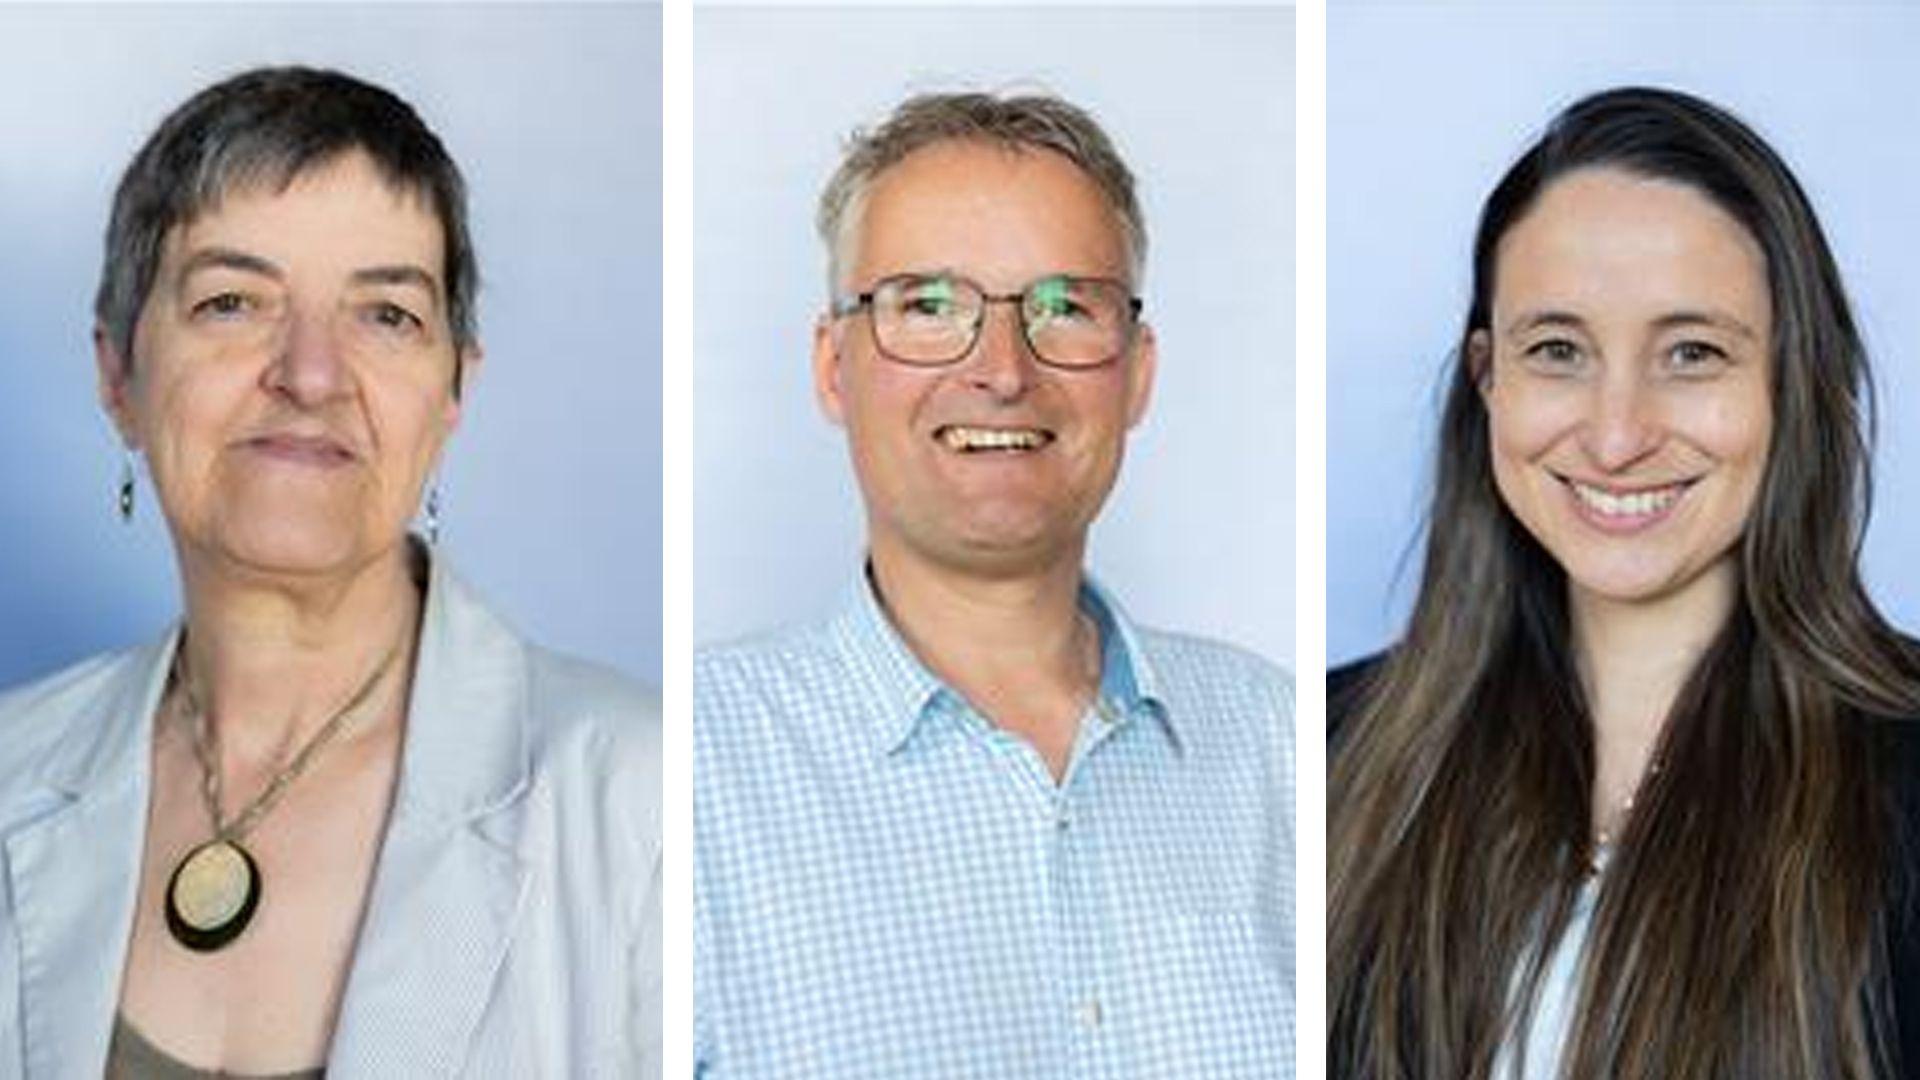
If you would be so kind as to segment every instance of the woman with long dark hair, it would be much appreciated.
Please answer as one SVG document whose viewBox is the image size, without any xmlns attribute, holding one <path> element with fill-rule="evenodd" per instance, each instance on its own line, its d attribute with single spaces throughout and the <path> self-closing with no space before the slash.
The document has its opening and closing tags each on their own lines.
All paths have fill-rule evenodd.
<svg viewBox="0 0 1920 1080">
<path fill-rule="evenodd" d="M 1587 97 L 1562 112 L 1487 198 L 1475 242 L 1472 297 L 1445 406 L 1420 593 L 1404 639 L 1385 655 L 1329 677 L 1333 736 L 1329 799 L 1329 1058 L 1332 1075 L 1362 1077 L 1869 1077 L 1920 1067 L 1908 843 L 1920 739 L 1901 718 L 1920 711 L 1920 664 L 1866 596 L 1857 567 L 1868 493 L 1868 364 L 1831 254 L 1805 194 L 1780 158 L 1744 123 L 1705 101 L 1669 91 L 1624 88 Z"/>
</svg>

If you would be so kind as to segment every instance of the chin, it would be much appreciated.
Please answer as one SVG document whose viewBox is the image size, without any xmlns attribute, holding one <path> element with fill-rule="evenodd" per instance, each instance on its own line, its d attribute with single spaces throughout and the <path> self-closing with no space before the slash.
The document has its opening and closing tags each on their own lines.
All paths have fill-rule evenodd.
<svg viewBox="0 0 1920 1080">
<path fill-rule="evenodd" d="M 294 576 L 323 575 L 353 566 L 363 560 L 370 547 L 358 531 L 344 528 L 337 523 L 306 520 L 300 515 L 288 515 L 274 520 L 231 527 L 223 531 L 214 545 L 228 561 L 258 572 Z"/>
<path fill-rule="evenodd" d="M 1620 603 L 1640 603 L 1656 601 L 1682 592 L 1706 575 L 1698 571 L 1689 573 L 1685 567 L 1662 560 L 1657 563 L 1647 560 L 1577 559 L 1561 561 L 1570 583 L 1578 591 L 1594 597 Z"/>
<path fill-rule="evenodd" d="M 1062 558 L 1078 558 L 1078 548 L 1067 538 L 1050 529 L 1014 533 L 968 534 L 948 545 L 948 562 L 985 576 L 1018 577 L 1046 570 L 1052 567 Z"/>
</svg>

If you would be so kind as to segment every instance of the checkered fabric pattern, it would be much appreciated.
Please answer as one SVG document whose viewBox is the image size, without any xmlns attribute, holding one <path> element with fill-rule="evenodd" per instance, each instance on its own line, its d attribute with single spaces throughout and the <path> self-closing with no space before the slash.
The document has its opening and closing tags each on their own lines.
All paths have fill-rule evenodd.
<svg viewBox="0 0 1920 1080">
<path fill-rule="evenodd" d="M 862 578 L 829 622 L 697 654 L 695 680 L 695 1071 L 704 1077 L 1287 1078 L 1294 1073 L 1291 687 L 1280 670 L 1236 648 L 1134 628 L 1104 591 L 1089 583 L 1081 601 L 1102 632 L 1102 684 L 1059 783 L 1029 744 L 994 727 L 919 663 L 894 630 Z"/>
</svg>

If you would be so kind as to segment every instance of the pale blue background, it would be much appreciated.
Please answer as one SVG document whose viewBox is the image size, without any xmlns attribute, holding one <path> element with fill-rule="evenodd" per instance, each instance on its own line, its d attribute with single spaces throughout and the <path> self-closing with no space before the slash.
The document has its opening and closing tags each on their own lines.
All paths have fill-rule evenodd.
<svg viewBox="0 0 1920 1080">
<path fill-rule="evenodd" d="M 1893 619 L 1909 631 L 1920 630 L 1920 584 L 1911 553 L 1920 547 L 1920 9 L 1823 4 L 1583 5 L 1333 5 L 1327 14 L 1328 388 L 1327 657 L 1331 664 L 1377 649 L 1397 637 L 1418 582 L 1419 551 L 1411 547 L 1423 524 L 1442 377 L 1468 301 L 1470 246 L 1480 201 L 1556 110 L 1586 92 L 1624 83 L 1652 83 L 1695 92 L 1732 109 L 1772 143 L 1806 186 L 1835 253 L 1870 350 L 1881 396 L 1874 516 L 1864 557 L 1870 590 Z"/>
<path fill-rule="evenodd" d="M 421 112 L 465 171 L 483 280 L 479 316 L 487 358 L 445 460 L 443 545 L 462 574 L 519 628 L 545 645 L 594 657 L 656 683 L 661 669 L 660 242 L 660 9 L 655 5 L 216 6 L 0 7 L 0 685 L 157 633 L 180 607 L 171 547 L 144 479 L 136 524 L 124 528 L 113 512 L 119 445 L 96 405 L 89 332 L 102 235 L 117 177 L 162 116 L 199 88 L 245 67 L 287 61 L 338 67 L 395 90 Z"/>
<path fill-rule="evenodd" d="M 1091 109 L 1114 138 L 1138 177 L 1150 235 L 1145 314 L 1158 333 L 1160 371 L 1149 415 L 1131 438 L 1119 483 L 1092 535 L 1091 565 L 1138 620 L 1235 641 L 1285 664 L 1293 657 L 1293 118 L 1293 12 L 1287 8 L 975 8 L 695 9 L 695 641 L 709 641 L 821 615 L 857 572 L 864 536 L 862 509 L 841 432 L 817 411 L 810 383 L 811 326 L 825 299 L 825 255 L 812 230 L 813 207 L 849 129 L 874 122 L 911 91 L 1045 87 Z"/>
</svg>

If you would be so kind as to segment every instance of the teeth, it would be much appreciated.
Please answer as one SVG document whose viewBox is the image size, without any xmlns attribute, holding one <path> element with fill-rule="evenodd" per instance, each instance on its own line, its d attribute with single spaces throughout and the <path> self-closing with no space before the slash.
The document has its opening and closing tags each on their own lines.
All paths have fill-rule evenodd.
<svg viewBox="0 0 1920 1080">
<path fill-rule="evenodd" d="M 1032 429 L 1001 429 L 956 426 L 944 427 L 939 436 L 949 449 L 956 451 L 1001 450 L 1037 450 L 1052 438 L 1046 432 Z"/>
<path fill-rule="evenodd" d="M 1576 494 L 1585 505 L 1607 517 L 1645 517 L 1664 511 L 1683 494 L 1685 485 L 1678 484 L 1663 488 L 1618 495 L 1587 485 L 1576 482 L 1571 484 Z"/>
</svg>

